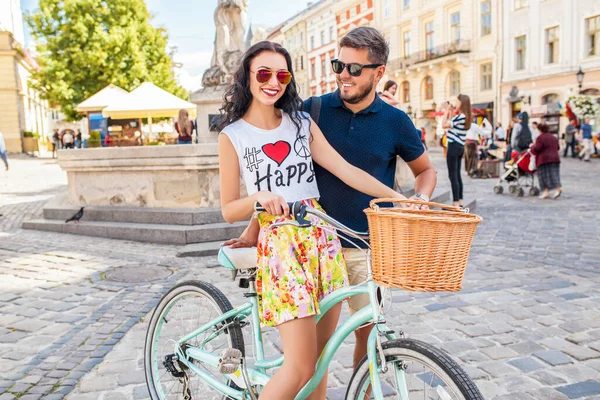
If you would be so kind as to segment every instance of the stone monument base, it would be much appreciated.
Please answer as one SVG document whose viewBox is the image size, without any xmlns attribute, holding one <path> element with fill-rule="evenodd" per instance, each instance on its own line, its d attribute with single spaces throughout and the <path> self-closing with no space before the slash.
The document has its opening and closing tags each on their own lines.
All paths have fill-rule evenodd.
<svg viewBox="0 0 600 400">
<path fill-rule="evenodd" d="M 223 96 L 225 92 L 226 85 L 211 87 L 205 87 L 191 94 L 190 101 L 197 105 L 197 124 L 198 138 L 200 143 L 216 143 L 219 130 L 213 125 L 218 121 L 219 111 L 223 104 Z"/>
</svg>

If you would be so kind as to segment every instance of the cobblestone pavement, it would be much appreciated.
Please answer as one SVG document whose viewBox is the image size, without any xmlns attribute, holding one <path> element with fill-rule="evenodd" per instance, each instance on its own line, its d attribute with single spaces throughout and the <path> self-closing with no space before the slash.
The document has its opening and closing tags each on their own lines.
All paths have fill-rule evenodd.
<svg viewBox="0 0 600 400">
<path fill-rule="evenodd" d="M 600 255 L 598 251 L 600 216 L 598 209 L 600 162 L 584 163 L 568 159 L 561 165 L 565 193 L 556 201 L 491 193 L 496 180 L 465 180 L 466 198 L 478 198 L 477 213 L 484 217 L 474 241 L 463 289 L 460 293 L 418 294 L 395 291 L 388 317 L 389 326 L 403 329 L 408 336 L 435 344 L 451 354 L 474 379 L 487 399 L 600 399 Z M 180 280 L 195 278 L 213 282 L 237 304 L 244 302 L 240 291 L 210 256 L 202 259 L 176 258 L 177 246 L 162 246 L 15 229 L 15 222 L 0 222 L 0 371 L 0 400 L 16 398 L 25 399 L 147 399 L 143 373 L 143 345 L 148 313 L 163 292 Z M 13 193 L 0 198 L 0 212 L 13 221 L 26 215 L 29 202 L 16 202 L 17 187 L 31 199 L 65 187 L 65 179 L 53 165 L 25 159 L 14 161 L 12 170 L 19 179 L 0 174 L 0 188 Z M 167 279 L 141 284 L 106 282 L 104 273 L 115 267 L 142 264 L 169 269 L 173 274 Z M 330 372 L 328 399 L 342 399 L 351 373 L 351 339 L 333 361 Z M 44 170 L 44 180 L 22 180 L 17 167 Z M 275 331 L 267 331 L 267 354 L 278 354 L 280 346 Z M 433 155 L 440 172 L 440 185 L 448 186 L 443 159 L 435 151 Z"/>
</svg>

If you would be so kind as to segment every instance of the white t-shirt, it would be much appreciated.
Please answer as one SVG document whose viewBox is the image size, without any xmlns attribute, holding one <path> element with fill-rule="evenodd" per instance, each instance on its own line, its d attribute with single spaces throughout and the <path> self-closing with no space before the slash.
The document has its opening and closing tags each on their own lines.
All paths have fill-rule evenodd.
<svg viewBox="0 0 600 400">
<path fill-rule="evenodd" d="M 316 181 L 309 144 L 310 132 L 310 120 L 307 113 L 302 113 L 305 118 L 300 118 L 301 128 L 299 135 L 296 127 L 288 114 L 282 111 L 282 120 L 279 127 L 272 130 L 266 130 L 256 127 L 241 119 L 225 127 L 221 132 L 228 136 L 237 152 L 240 169 L 240 175 L 245 183 L 248 195 L 252 195 L 259 191 L 268 191 L 280 195 L 288 202 L 320 197 Z"/>
</svg>

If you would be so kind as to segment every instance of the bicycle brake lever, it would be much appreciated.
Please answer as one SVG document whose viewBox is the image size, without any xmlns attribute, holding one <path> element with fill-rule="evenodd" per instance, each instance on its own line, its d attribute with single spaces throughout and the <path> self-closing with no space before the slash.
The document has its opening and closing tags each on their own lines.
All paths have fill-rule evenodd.
<svg viewBox="0 0 600 400">
<path fill-rule="evenodd" d="M 297 202 L 293 204 L 292 214 L 297 222 L 297 226 L 300 227 L 307 228 L 305 227 L 310 227 L 312 225 L 310 221 L 306 219 L 307 212 L 306 211 L 306 205 Z"/>
</svg>

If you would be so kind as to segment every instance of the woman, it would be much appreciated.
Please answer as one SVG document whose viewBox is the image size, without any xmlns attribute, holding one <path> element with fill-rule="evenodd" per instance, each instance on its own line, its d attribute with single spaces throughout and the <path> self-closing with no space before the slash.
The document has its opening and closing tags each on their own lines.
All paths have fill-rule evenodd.
<svg viewBox="0 0 600 400">
<path fill-rule="evenodd" d="M 315 315 L 319 314 L 318 301 L 331 292 L 347 285 L 347 274 L 339 240 L 335 234 L 318 227 L 298 228 L 288 225 L 274 229 L 269 228 L 273 223 L 290 220 L 288 202 L 299 201 L 317 208 L 319 193 L 314 176 L 312 159 L 351 187 L 376 197 L 405 198 L 363 171 L 349 164 L 329 145 L 319 128 L 306 113 L 299 112 L 301 101 L 298 95 L 289 53 L 277 43 L 262 41 L 247 50 L 234 77 L 234 83 L 227 89 L 223 109 L 224 117 L 219 138 L 219 159 L 222 213 L 227 222 L 242 221 L 252 216 L 256 201 L 268 211 L 258 214 L 260 229 L 257 246 L 258 258 L 257 287 L 261 323 L 266 326 L 276 326 L 279 331 L 285 357 L 282 366 L 261 392 L 261 399 L 293 399 L 314 373 L 316 362 L 326 342 L 335 330 L 342 305 L 336 305 L 316 324 Z M 311 398 L 325 399 L 326 383 L 324 379 Z M 240 177 L 245 181 L 248 197 L 240 197 Z"/>
<path fill-rule="evenodd" d="M 195 128 L 194 121 L 189 119 L 189 115 L 187 110 L 181 109 L 179 112 L 178 120 L 175 124 L 175 129 L 178 134 L 178 144 L 192 144 L 192 134 Z"/>
<path fill-rule="evenodd" d="M 547 124 L 543 122 L 538 125 L 540 134 L 531 148 L 531 152 L 536 156 L 536 164 L 538 179 L 542 192 L 539 197 L 542 199 L 550 198 L 555 199 L 561 195 L 562 191 L 560 180 L 560 168 L 559 143 L 557 137 L 549 133 L 549 128 Z"/>
<path fill-rule="evenodd" d="M 451 183 L 453 199 L 453 205 L 459 207 L 463 207 L 463 185 L 461 175 L 461 163 L 465 148 L 466 135 L 471 127 L 472 119 L 470 97 L 461 93 L 458 97 L 459 104 L 458 109 L 458 114 L 448 121 L 452 115 L 447 113 L 442 124 L 444 128 L 449 128 L 447 132 L 448 149 L 446 158 L 447 162 L 449 177 Z"/>
<path fill-rule="evenodd" d="M 529 118 L 527 112 L 523 112 L 520 114 L 521 122 L 516 123 L 513 129 L 511 136 L 511 147 L 513 151 L 517 151 L 520 153 L 528 149 L 533 141 L 532 140 L 532 133 L 529 127 Z"/>
<path fill-rule="evenodd" d="M 380 98 L 385 102 L 390 105 L 395 107 L 400 103 L 395 97 L 397 90 L 397 86 L 396 82 L 392 80 L 389 80 L 384 84 L 384 88 L 383 92 L 379 94 Z"/>
<path fill-rule="evenodd" d="M 465 170 L 468 175 L 475 169 L 477 165 L 478 155 L 478 141 L 480 137 L 480 128 L 476 123 L 472 123 L 470 129 L 467 131 L 465 139 Z"/>
</svg>

